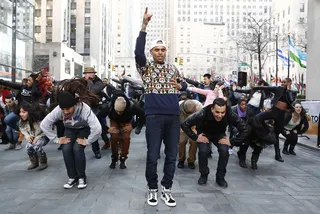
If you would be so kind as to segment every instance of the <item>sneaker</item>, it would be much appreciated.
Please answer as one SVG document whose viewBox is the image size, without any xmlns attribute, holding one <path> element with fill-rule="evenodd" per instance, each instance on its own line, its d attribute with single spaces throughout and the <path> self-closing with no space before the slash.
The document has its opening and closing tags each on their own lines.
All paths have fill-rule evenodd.
<svg viewBox="0 0 320 214">
<path fill-rule="evenodd" d="M 228 151 L 230 156 L 231 155 L 233 154 L 233 149 L 231 148 L 230 147 Z"/>
<path fill-rule="evenodd" d="M 77 185 L 78 189 L 82 189 L 86 188 L 87 184 L 86 182 L 86 178 L 80 178 L 78 183 L 78 187 Z"/>
<path fill-rule="evenodd" d="M 167 206 L 172 207 L 176 206 L 176 201 L 173 199 L 171 191 L 171 188 L 167 189 L 166 188 L 162 186 L 161 197 L 161 198 L 165 203 Z"/>
<path fill-rule="evenodd" d="M 148 197 L 147 202 L 150 206 L 156 206 L 158 203 L 158 189 L 149 189 L 148 193 Z"/>
<path fill-rule="evenodd" d="M 9 143 L 8 147 L 4 149 L 6 150 L 4 151 L 14 150 L 16 146 L 15 144 Z"/>
<path fill-rule="evenodd" d="M 79 181 L 77 179 L 69 178 L 68 182 L 66 184 L 65 183 L 63 187 L 66 189 L 70 189 Z"/>
<path fill-rule="evenodd" d="M 20 150 L 22 147 L 22 143 L 17 143 L 15 149 L 16 150 Z"/>
</svg>

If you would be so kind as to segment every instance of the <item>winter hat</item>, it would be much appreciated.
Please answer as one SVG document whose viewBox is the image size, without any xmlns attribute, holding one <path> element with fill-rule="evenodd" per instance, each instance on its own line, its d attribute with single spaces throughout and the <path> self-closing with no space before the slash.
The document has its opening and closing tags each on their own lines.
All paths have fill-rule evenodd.
<svg viewBox="0 0 320 214">
<path fill-rule="evenodd" d="M 114 106 L 115 111 L 117 111 L 121 112 L 125 110 L 127 104 L 126 100 L 122 97 L 118 97 L 115 101 Z"/>
<path fill-rule="evenodd" d="M 68 92 L 64 91 L 63 91 L 59 93 L 58 98 L 58 103 L 60 108 L 69 108 L 76 105 L 77 102 L 75 96 Z"/>
</svg>

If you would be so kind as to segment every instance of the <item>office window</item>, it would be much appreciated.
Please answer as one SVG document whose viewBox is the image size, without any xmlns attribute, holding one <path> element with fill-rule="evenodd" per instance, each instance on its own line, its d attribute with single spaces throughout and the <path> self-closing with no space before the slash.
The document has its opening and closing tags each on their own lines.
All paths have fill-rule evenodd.
<svg viewBox="0 0 320 214">
<path fill-rule="evenodd" d="M 300 3 L 300 12 L 304 12 L 305 10 L 305 6 L 304 2 L 302 3 Z"/>
</svg>

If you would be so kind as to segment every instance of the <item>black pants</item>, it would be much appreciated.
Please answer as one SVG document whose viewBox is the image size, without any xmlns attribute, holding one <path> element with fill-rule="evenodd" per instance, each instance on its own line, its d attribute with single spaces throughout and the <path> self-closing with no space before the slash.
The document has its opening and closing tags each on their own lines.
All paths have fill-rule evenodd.
<svg viewBox="0 0 320 214">
<path fill-rule="evenodd" d="M 208 155 L 210 152 L 210 144 L 211 142 L 216 146 L 219 153 L 219 157 L 216 175 L 216 177 L 220 178 L 224 178 L 226 173 L 226 168 L 228 163 L 229 155 L 229 145 L 219 144 L 218 141 L 225 136 L 221 136 L 221 137 L 211 141 L 210 143 L 206 143 L 198 142 L 198 152 L 199 172 L 202 174 L 206 174 L 209 172 L 208 163 Z"/>
<path fill-rule="evenodd" d="M 284 121 L 285 111 L 282 110 L 276 107 L 272 107 L 272 109 L 265 112 L 261 112 L 261 113 L 257 115 L 258 119 L 262 122 L 266 121 L 267 120 L 274 120 L 274 129 L 276 137 L 276 141 L 274 145 L 275 151 L 276 153 L 279 152 L 279 134 L 283 132 L 284 128 Z"/>
<path fill-rule="evenodd" d="M 254 155 L 258 157 L 259 157 L 260 154 L 263 148 L 254 143 L 250 143 L 252 144 L 244 144 L 239 147 L 239 153 L 238 151 L 239 157 L 239 158 L 241 161 L 245 161 L 246 159 L 246 154 L 249 147 L 250 146 L 253 150 L 252 155 Z"/>
<path fill-rule="evenodd" d="M 109 141 L 109 137 L 107 135 L 107 130 L 108 128 L 104 121 L 103 117 L 102 117 L 98 115 L 97 116 L 102 128 L 101 138 L 102 138 L 104 142 Z M 98 140 L 92 143 L 92 150 L 94 153 L 95 155 L 98 152 L 100 152 L 100 148 Z"/>
<path fill-rule="evenodd" d="M 290 147 L 294 148 L 296 145 L 298 140 L 298 136 L 296 132 L 295 134 L 293 131 L 289 131 L 291 132 L 288 134 L 285 132 L 284 131 L 284 135 L 286 139 L 284 145 L 286 147 L 288 147 L 290 144 Z"/>
<path fill-rule="evenodd" d="M 86 159 L 84 151 L 85 147 L 85 146 L 78 144 L 77 139 L 80 138 L 85 139 L 83 138 L 88 138 L 88 137 L 90 133 L 90 128 L 76 129 L 65 128 L 65 132 L 64 134 L 66 137 L 71 139 L 71 142 L 67 144 L 63 144 L 62 146 L 62 150 L 65 164 L 67 171 L 68 177 L 76 179 L 77 178 L 85 178 L 86 176 L 85 172 L 86 166 Z"/>
</svg>

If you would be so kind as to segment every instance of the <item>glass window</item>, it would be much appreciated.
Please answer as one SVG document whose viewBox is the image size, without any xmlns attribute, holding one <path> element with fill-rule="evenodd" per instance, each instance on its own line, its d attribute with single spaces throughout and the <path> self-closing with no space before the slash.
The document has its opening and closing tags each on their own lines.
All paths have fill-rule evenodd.
<svg viewBox="0 0 320 214">
<path fill-rule="evenodd" d="M 304 12 L 305 10 L 305 6 L 304 2 L 302 3 L 300 3 L 300 12 Z"/>
</svg>

